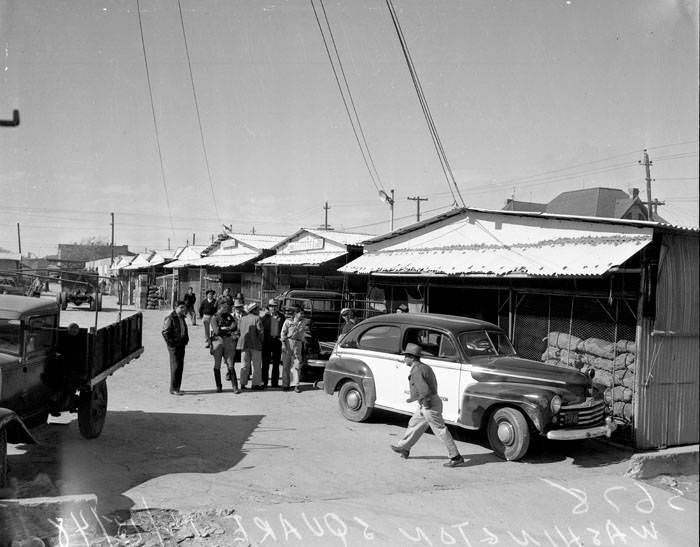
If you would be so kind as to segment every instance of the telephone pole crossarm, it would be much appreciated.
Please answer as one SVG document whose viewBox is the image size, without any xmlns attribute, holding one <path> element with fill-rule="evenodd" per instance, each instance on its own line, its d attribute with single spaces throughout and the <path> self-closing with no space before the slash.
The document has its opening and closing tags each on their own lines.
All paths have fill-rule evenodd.
<svg viewBox="0 0 700 547">
<path fill-rule="evenodd" d="M 416 222 L 420 222 L 420 205 L 421 201 L 427 201 L 430 199 L 426 197 L 414 196 L 408 196 L 407 200 L 416 202 L 417 209 L 416 218 Z"/>
</svg>

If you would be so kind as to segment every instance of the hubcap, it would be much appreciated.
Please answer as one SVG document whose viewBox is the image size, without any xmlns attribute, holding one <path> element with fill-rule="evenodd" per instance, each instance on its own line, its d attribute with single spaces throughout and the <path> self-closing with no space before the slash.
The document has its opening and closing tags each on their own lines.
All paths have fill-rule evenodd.
<svg viewBox="0 0 700 547">
<path fill-rule="evenodd" d="M 513 443 L 515 435 L 511 424 L 505 421 L 498 424 L 497 434 L 500 441 L 505 445 L 509 445 Z"/>
<path fill-rule="evenodd" d="M 347 393 L 346 398 L 346 403 L 348 407 L 352 410 L 357 410 L 360 408 L 362 400 L 360 394 L 354 390 Z"/>
</svg>

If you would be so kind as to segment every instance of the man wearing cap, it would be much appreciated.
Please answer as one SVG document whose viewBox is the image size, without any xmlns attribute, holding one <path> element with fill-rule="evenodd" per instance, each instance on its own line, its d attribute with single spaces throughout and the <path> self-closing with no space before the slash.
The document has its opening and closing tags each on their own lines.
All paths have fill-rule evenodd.
<svg viewBox="0 0 700 547">
<path fill-rule="evenodd" d="M 341 338 L 347 334 L 357 323 L 354 311 L 349 308 L 343 308 L 340 313 L 341 317 L 344 321 L 344 323 L 341 329 L 340 336 L 339 338 Z"/>
<path fill-rule="evenodd" d="M 241 374 L 241 388 L 245 389 L 252 370 L 252 389 L 263 389 L 262 378 L 261 374 L 262 370 L 262 341 L 263 325 L 258 313 L 259 306 L 256 302 L 252 302 L 246 307 L 245 312 L 238 323 L 240 335 L 238 342 L 237 347 L 241 352 L 241 361 L 242 365 Z"/>
<path fill-rule="evenodd" d="M 298 306 L 287 310 L 287 317 L 282 327 L 280 338 L 282 343 L 283 351 L 283 391 L 288 391 L 292 389 L 297 393 L 301 392 L 299 385 L 300 375 L 303 356 L 302 352 L 304 340 L 309 337 L 308 324 L 304 318 L 304 313 L 302 307 Z"/>
<path fill-rule="evenodd" d="M 430 366 L 420 361 L 421 348 L 418 344 L 408 343 L 403 353 L 405 364 L 411 367 L 409 378 L 410 397 L 405 402 L 412 402 L 417 401 L 419 406 L 411 418 L 403 438 L 395 445 L 391 445 L 392 450 L 400 454 L 403 459 L 408 459 L 412 447 L 426 430 L 429 426 L 433 432 L 444 444 L 448 451 L 449 461 L 442 465 L 446 467 L 455 467 L 464 462 L 442 417 L 442 401 L 438 394 L 437 380 Z"/>
<path fill-rule="evenodd" d="M 200 303 L 199 310 L 199 315 L 204 327 L 205 347 L 210 347 L 210 324 L 212 316 L 217 312 L 217 306 L 214 298 L 215 292 L 210 289 L 206 291 L 206 298 Z"/>
<path fill-rule="evenodd" d="M 262 318 L 263 330 L 262 365 L 262 380 L 264 385 L 268 385 L 269 368 L 272 364 L 271 387 L 278 387 L 279 383 L 279 367 L 281 363 L 281 341 L 280 339 L 281 329 L 285 319 L 283 315 L 279 312 L 277 300 L 270 299 L 266 310 Z"/>
</svg>

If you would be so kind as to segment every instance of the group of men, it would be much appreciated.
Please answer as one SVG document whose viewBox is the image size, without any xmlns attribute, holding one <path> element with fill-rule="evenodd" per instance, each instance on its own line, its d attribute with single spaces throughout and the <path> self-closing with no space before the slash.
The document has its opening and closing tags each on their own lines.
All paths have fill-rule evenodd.
<svg viewBox="0 0 700 547">
<path fill-rule="evenodd" d="M 247 389 L 260 390 L 271 387 L 281 387 L 283 391 L 293 390 L 298 393 L 302 360 L 302 345 L 309 335 L 308 321 L 304 317 L 304 311 L 299 307 L 287 309 L 282 313 L 276 300 L 272 298 L 263 312 L 255 301 L 246 305 L 242 294 L 232 295 L 227 287 L 218 299 L 213 290 L 207 290 L 205 299 L 200 303 L 198 314 L 204 328 L 204 344 L 209 350 L 214 359 L 213 374 L 217 392 L 223 391 L 221 372 L 222 360 L 226 367 L 226 380 L 231 382 L 234 392 L 238 394 Z M 170 394 L 182 395 L 181 386 L 185 347 L 190 342 L 185 317 L 190 316 L 193 327 L 197 324 L 194 309 L 196 298 L 191 287 L 182 301 L 178 302 L 174 311 L 165 318 L 162 333 L 169 351 L 171 373 Z M 242 364 L 239 384 L 234 365 L 237 361 Z"/>
</svg>

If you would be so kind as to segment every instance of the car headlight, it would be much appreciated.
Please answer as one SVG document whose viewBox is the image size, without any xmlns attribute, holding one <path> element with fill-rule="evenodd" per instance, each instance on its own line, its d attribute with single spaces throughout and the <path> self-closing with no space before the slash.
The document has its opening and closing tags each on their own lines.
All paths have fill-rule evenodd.
<svg viewBox="0 0 700 547">
<path fill-rule="evenodd" d="M 562 402 L 560 396 L 556 395 L 551 399 L 550 403 L 550 407 L 551 411 L 553 414 L 557 414 L 560 410 Z"/>
</svg>

